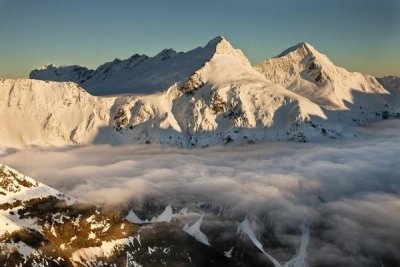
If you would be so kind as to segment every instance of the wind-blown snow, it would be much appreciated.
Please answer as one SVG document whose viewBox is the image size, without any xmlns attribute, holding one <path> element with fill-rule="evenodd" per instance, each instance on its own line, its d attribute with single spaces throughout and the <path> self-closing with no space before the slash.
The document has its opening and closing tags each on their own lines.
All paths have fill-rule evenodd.
<svg viewBox="0 0 400 267">
<path fill-rule="evenodd" d="M 248 237 L 259 250 L 273 263 L 275 267 L 281 267 L 281 265 L 277 260 L 264 250 L 263 246 L 262 245 L 258 239 L 256 237 L 252 229 L 251 228 L 249 220 L 246 217 L 243 222 L 241 222 L 238 228 L 238 230 L 237 232 L 241 234 L 246 234 Z"/>
<path fill-rule="evenodd" d="M 167 222 L 170 223 L 174 216 L 172 208 L 169 204 L 165 209 L 162 214 L 161 214 L 157 217 L 152 219 L 152 222 L 155 223 L 163 222 Z"/>
<path fill-rule="evenodd" d="M 169 204 L 162 213 L 157 217 L 153 218 L 150 220 L 147 219 L 145 220 L 140 219 L 131 209 L 126 217 L 126 219 L 130 222 L 131 222 L 135 224 L 139 224 L 158 223 L 165 222 L 170 223 L 172 219 L 177 215 L 172 213 L 174 212 L 173 211 L 171 206 Z"/>
<path fill-rule="evenodd" d="M 298 252 L 298 254 L 293 258 L 284 264 L 284 267 L 306 267 L 308 266 L 307 255 L 307 249 L 309 242 L 309 226 L 307 225 L 303 225 L 302 228 L 302 232 L 300 246 Z"/>
<path fill-rule="evenodd" d="M 127 220 L 132 223 L 137 224 L 144 224 L 149 223 L 151 222 L 147 220 L 143 220 L 141 219 L 131 210 L 126 217 L 126 221 Z"/>
<path fill-rule="evenodd" d="M 210 244 L 206 235 L 202 232 L 200 228 L 202 223 L 203 223 L 203 216 L 201 216 L 194 224 L 190 226 L 187 224 L 184 226 L 183 231 L 184 231 L 195 238 L 195 239 L 204 244 L 210 246 Z"/>
<path fill-rule="evenodd" d="M 232 256 L 233 248 L 232 246 L 229 250 L 224 252 L 224 256 L 228 258 L 231 258 Z"/>
</svg>

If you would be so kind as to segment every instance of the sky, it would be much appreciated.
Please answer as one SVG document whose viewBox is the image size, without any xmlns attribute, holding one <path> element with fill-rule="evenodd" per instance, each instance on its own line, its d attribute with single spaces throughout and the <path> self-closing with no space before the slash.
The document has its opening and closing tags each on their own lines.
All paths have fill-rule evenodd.
<svg viewBox="0 0 400 267">
<path fill-rule="evenodd" d="M 94 68 L 103 63 L 118 58 L 127 58 L 135 53 L 154 55 L 165 48 L 173 48 L 179 51 L 187 51 L 206 44 L 209 40 L 218 35 L 225 36 L 234 46 L 243 50 L 253 64 L 274 56 L 289 47 L 303 41 L 307 41 L 331 58 L 335 64 L 353 71 L 360 71 L 378 76 L 387 75 L 400 75 L 400 0 L 254 0 L 250 1 L 228 0 L 114 0 L 71 0 L 67 1 L 45 0 L 0 0 L 0 77 L 5 78 L 28 77 L 30 71 L 45 64 L 52 63 L 58 65 L 76 64 Z"/>
</svg>

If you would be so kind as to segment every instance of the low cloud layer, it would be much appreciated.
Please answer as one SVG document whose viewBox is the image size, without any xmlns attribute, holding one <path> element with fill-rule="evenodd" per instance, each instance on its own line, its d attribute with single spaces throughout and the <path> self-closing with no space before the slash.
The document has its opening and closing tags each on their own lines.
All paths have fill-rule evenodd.
<svg viewBox="0 0 400 267">
<path fill-rule="evenodd" d="M 166 203 L 179 207 L 202 201 L 226 208 L 233 214 L 245 214 L 253 219 L 255 231 L 262 234 L 266 216 L 272 224 L 279 240 L 294 247 L 299 244 L 299 227 L 305 223 L 310 224 L 310 242 L 308 250 L 308 261 L 313 266 L 322 263 L 329 266 L 373 266 L 379 262 L 394 266 L 400 262 L 400 145 L 400 121 L 386 121 L 362 130 L 367 138 L 316 144 L 289 144 L 279 143 L 233 147 L 220 147 L 198 150 L 192 150 L 154 146 L 90 146 L 77 148 L 13 150 L 4 151 L 0 156 L 0 161 L 38 180 L 74 197 L 87 202 L 106 205 L 126 205 L 135 201 L 142 201 L 149 197 L 162 199 Z M 271 253 L 279 254 L 281 250 L 271 247 Z M 269 240 L 261 240 L 267 247 Z"/>
</svg>

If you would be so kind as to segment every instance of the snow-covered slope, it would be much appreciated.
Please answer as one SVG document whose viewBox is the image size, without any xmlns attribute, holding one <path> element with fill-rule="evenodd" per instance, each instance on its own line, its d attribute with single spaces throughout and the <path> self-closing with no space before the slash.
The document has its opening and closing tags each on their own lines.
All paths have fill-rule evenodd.
<svg viewBox="0 0 400 267">
<path fill-rule="evenodd" d="M 264 61 L 255 67 L 259 71 L 268 79 L 275 82 L 296 93 L 305 97 L 327 109 L 332 110 L 361 109 L 369 108 L 374 110 L 385 107 L 386 102 L 385 97 L 390 93 L 383 88 L 375 78 L 365 74 L 354 72 L 350 72 L 340 67 L 335 66 L 328 57 L 317 51 L 314 47 L 307 43 L 301 43 L 286 50 L 276 57 Z"/>
<path fill-rule="evenodd" d="M 84 247 L 97 247 L 102 244 L 108 243 L 108 249 L 111 253 L 113 248 L 112 244 L 117 240 L 127 238 L 134 234 L 134 226 L 116 214 L 104 211 L 100 208 L 92 205 L 82 204 L 58 191 L 27 177 L 8 167 L 0 164 L 0 264 L 7 264 L 7 266 L 35 266 L 35 264 L 42 264 L 39 266 L 69 266 L 74 265 L 72 254 Z"/>
<path fill-rule="evenodd" d="M 97 134 L 99 127 L 103 126 L 108 124 L 109 112 L 113 100 L 106 98 L 97 98 L 90 95 L 76 84 L 69 82 L 63 83 L 39 81 L 35 80 L 22 80 L 0 79 L 0 143 L 7 146 L 16 147 L 23 145 L 62 145 L 82 143 L 89 143 Z"/>
</svg>

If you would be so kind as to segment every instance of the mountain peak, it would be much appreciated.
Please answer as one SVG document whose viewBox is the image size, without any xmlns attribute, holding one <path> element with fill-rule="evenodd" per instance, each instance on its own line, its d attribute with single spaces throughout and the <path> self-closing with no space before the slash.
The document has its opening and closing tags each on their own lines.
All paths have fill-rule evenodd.
<svg viewBox="0 0 400 267">
<path fill-rule="evenodd" d="M 317 51 L 312 45 L 306 42 L 301 42 L 285 50 L 280 54 L 276 57 L 282 57 L 287 55 L 293 52 L 302 52 L 308 54 L 315 54 Z"/>
<path fill-rule="evenodd" d="M 211 48 L 211 49 L 216 51 L 224 49 L 227 50 L 236 50 L 229 41 L 222 36 L 220 36 L 220 35 L 209 41 L 205 47 L 207 48 Z"/>
<path fill-rule="evenodd" d="M 207 44 L 207 46 L 219 44 L 219 43 L 224 41 L 228 42 L 223 36 L 219 35 L 218 36 L 210 40 Z"/>
<path fill-rule="evenodd" d="M 247 58 L 241 50 L 239 49 L 234 48 L 230 42 L 223 37 L 223 36 L 220 35 L 215 38 L 209 41 L 206 46 L 205 48 L 210 48 L 212 51 L 214 55 L 221 55 L 230 56 L 235 58 L 242 62 L 242 63 L 246 65 L 251 63 L 249 61 Z"/>
<path fill-rule="evenodd" d="M 46 64 L 36 69 L 39 70 L 44 70 L 53 68 L 57 68 L 57 66 L 51 63 L 47 64 Z"/>
<path fill-rule="evenodd" d="M 165 49 L 163 50 L 154 57 L 156 58 L 160 58 L 161 62 L 162 61 L 166 60 L 170 58 L 176 54 L 178 53 L 173 49 L 171 48 L 168 49 Z"/>
</svg>

